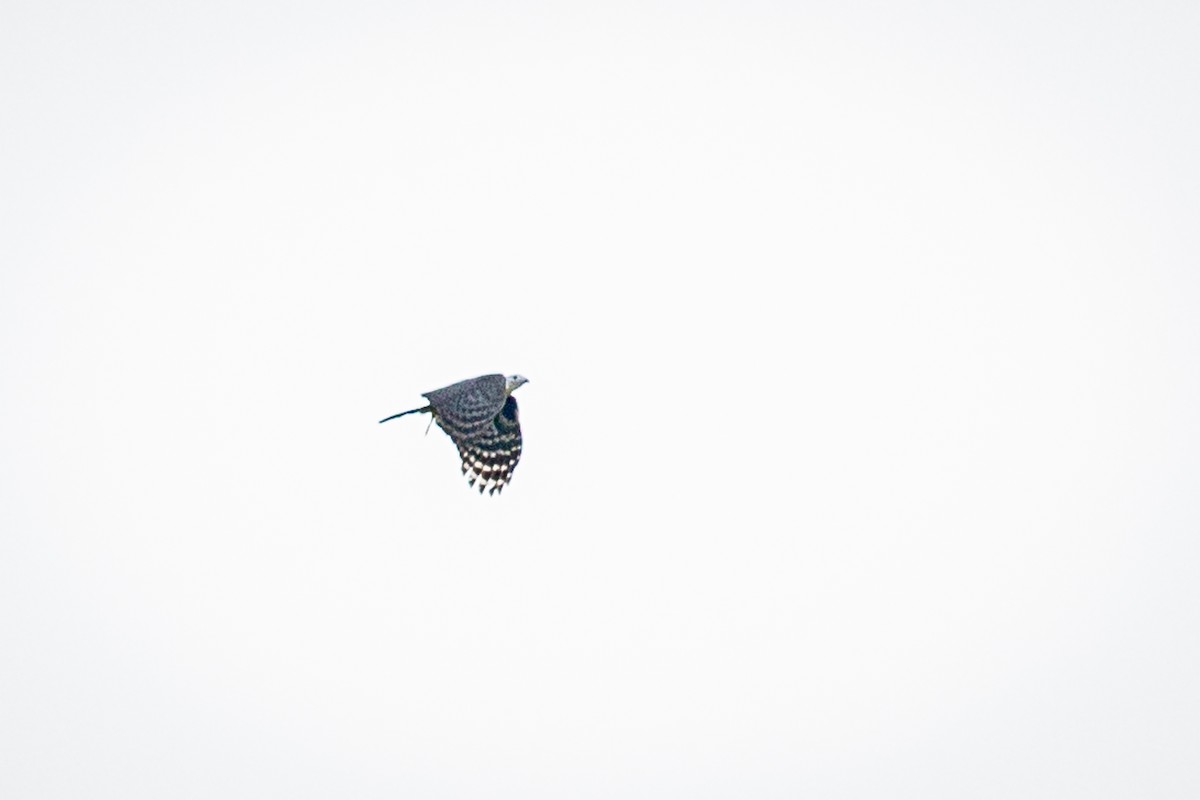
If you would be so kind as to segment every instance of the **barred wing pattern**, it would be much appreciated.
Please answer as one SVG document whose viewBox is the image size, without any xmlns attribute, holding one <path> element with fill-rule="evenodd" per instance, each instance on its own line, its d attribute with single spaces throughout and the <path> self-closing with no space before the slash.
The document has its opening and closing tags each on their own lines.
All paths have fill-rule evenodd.
<svg viewBox="0 0 1200 800">
<path fill-rule="evenodd" d="M 522 440 L 516 399 L 509 395 L 498 415 L 470 435 L 461 435 L 459 430 L 453 430 L 439 414 L 437 420 L 439 425 L 455 441 L 462 463 L 462 473 L 468 477 L 468 484 L 473 487 L 477 484 L 481 495 L 486 489 L 490 495 L 499 492 L 508 484 L 521 456 Z"/>
</svg>

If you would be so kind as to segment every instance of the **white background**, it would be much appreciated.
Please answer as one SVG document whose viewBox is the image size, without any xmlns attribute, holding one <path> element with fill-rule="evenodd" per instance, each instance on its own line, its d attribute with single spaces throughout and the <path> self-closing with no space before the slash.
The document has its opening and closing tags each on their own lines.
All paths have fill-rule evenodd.
<svg viewBox="0 0 1200 800">
<path fill-rule="evenodd" d="M 1200 796 L 1200 413 L 1200 6 L 1189 2 L 868 3 L 50 2 L 6 2 L 0 13 L 0 790 L 4 798 L 1188 798 Z M 465 487 L 452 444 L 418 416 L 377 425 L 436 387 L 487 372 L 520 372 L 525 456 L 503 496 L 483 499 Z"/>
</svg>

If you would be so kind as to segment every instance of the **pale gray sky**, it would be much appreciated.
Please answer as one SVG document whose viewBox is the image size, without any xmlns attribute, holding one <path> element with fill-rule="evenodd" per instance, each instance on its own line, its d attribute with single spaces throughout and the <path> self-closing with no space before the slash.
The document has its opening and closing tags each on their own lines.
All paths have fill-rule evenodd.
<svg viewBox="0 0 1200 800">
<path fill-rule="evenodd" d="M 0 9 L 0 657 L 0 796 L 7 798 L 1187 798 L 1200 796 L 1200 413 L 1200 6 L 1182 2 L 890 3 L 38 2 Z M 450 441 L 416 416 L 378 426 L 430 389 L 486 372 L 520 372 L 525 458 L 500 499 L 468 491 Z"/>
</svg>

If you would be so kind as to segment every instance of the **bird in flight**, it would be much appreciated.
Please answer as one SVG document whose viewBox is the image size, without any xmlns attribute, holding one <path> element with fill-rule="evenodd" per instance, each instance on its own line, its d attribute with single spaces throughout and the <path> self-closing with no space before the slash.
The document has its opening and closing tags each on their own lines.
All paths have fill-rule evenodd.
<svg viewBox="0 0 1200 800">
<path fill-rule="evenodd" d="M 481 495 L 486 489 L 490 495 L 500 491 L 508 484 L 521 455 L 522 439 L 518 416 L 518 407 L 512 392 L 528 381 L 520 375 L 490 374 L 466 380 L 422 394 L 429 401 L 428 405 L 384 418 L 380 423 L 415 413 L 430 413 L 432 418 L 457 446 L 462 463 L 462 473 L 468 477 L 468 484 L 473 487 L 477 484 Z"/>
</svg>

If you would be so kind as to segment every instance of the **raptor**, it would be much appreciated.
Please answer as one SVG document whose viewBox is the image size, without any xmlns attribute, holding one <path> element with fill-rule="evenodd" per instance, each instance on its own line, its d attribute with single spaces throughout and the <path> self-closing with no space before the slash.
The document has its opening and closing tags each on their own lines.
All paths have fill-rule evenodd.
<svg viewBox="0 0 1200 800">
<path fill-rule="evenodd" d="M 466 380 L 422 394 L 429 401 L 426 406 L 399 413 L 383 419 L 380 423 L 415 413 L 430 413 L 434 422 L 456 443 L 462 463 L 462 473 L 468 477 L 469 486 L 478 486 L 479 492 L 498 493 L 508 484 L 521 456 L 522 442 L 517 403 L 511 393 L 528 381 L 521 375 L 490 374 Z"/>
</svg>

